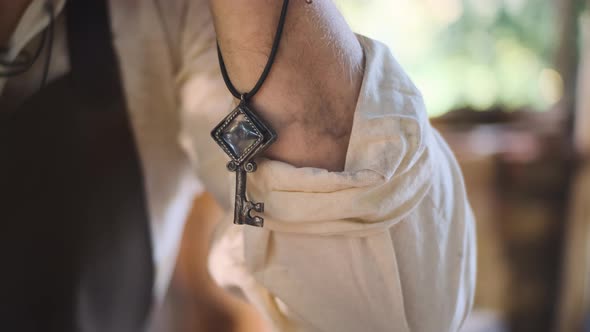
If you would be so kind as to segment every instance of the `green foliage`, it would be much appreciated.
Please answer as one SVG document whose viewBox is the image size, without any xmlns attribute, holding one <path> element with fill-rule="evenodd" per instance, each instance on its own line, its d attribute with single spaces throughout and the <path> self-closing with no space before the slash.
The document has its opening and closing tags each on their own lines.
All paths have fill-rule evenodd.
<svg viewBox="0 0 590 332">
<path fill-rule="evenodd" d="M 389 45 L 396 56 L 422 91 L 431 115 L 436 115 L 456 107 L 469 106 L 478 109 L 485 109 L 495 104 L 501 104 L 509 108 L 529 106 L 539 110 L 545 110 L 560 97 L 561 79 L 551 67 L 555 43 L 555 1 L 546 0 L 339 0 L 340 7 L 356 31 L 382 41 Z"/>
</svg>

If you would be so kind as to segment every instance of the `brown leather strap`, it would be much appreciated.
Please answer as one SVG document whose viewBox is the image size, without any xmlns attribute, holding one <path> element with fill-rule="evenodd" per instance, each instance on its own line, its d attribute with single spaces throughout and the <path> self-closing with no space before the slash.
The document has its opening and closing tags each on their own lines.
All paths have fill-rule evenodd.
<svg viewBox="0 0 590 332">
<path fill-rule="evenodd" d="M 122 90 L 118 62 L 112 42 L 112 34 L 109 17 L 108 0 L 69 0 L 66 6 L 66 13 L 71 72 L 76 91 L 82 94 L 96 105 L 102 105 L 109 102 L 110 97 L 124 100 Z"/>
<path fill-rule="evenodd" d="M 112 47 L 107 0 L 70 0 L 67 6 L 68 31 L 70 44 L 72 73 L 50 84 L 26 102 L 0 131 L 0 218 L 3 228 L 0 234 L 0 261 L 2 265 L 0 276 L 0 329 L 8 331 L 91 332 L 95 331 L 124 332 L 142 331 L 150 308 L 154 270 L 152 261 L 145 194 L 140 162 L 123 95 L 116 57 Z"/>
</svg>

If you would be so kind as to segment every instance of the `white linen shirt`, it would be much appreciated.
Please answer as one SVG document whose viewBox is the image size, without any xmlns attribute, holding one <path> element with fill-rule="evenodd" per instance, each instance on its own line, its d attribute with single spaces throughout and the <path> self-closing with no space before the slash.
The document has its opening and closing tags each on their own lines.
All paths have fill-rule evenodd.
<svg viewBox="0 0 590 332">
<path fill-rule="evenodd" d="M 279 161 L 261 160 L 257 171 L 249 176 L 248 191 L 253 200 L 265 202 L 265 227 L 258 228 L 229 225 L 232 216 L 228 214 L 226 230 L 213 247 L 209 268 L 218 283 L 232 289 L 240 288 L 248 300 L 262 309 L 277 331 L 410 331 L 427 332 L 458 331 L 471 308 L 475 284 L 475 248 L 474 219 L 467 199 L 460 169 L 446 143 L 429 124 L 420 94 L 383 44 L 358 35 L 365 53 L 366 65 L 363 82 L 356 110 L 344 172 L 331 172 L 315 168 L 297 168 Z M 182 136 L 183 144 L 210 183 L 205 185 L 219 188 L 226 206 L 231 203 L 233 178 L 215 177 L 213 171 L 226 161 L 214 144 L 203 144 L 197 133 L 211 127 L 210 115 L 200 111 L 188 112 Z M 194 105 L 186 105 L 186 109 L 198 109 Z"/>
<path fill-rule="evenodd" d="M 231 225 L 235 176 L 225 169 L 226 157 L 210 137 L 210 130 L 230 111 L 232 100 L 221 79 L 217 64 L 213 26 L 205 0 L 167 1 L 163 7 L 156 1 L 111 1 L 111 22 L 130 114 L 145 174 L 156 270 L 156 297 L 162 299 L 173 268 L 182 227 L 193 197 L 204 186 L 229 214 L 217 231 L 210 258 L 210 272 L 221 285 L 240 288 L 248 300 L 257 306 L 277 331 L 411 331 L 426 332 L 457 331 L 471 309 L 475 283 L 475 246 L 474 223 L 459 168 L 450 150 L 428 121 L 420 94 L 383 44 L 359 35 L 366 59 L 364 79 L 356 110 L 344 172 L 331 172 L 315 168 L 297 168 L 277 161 L 261 160 L 257 172 L 249 175 L 248 194 L 253 200 L 265 203 L 265 228 Z M 40 14 L 42 0 L 35 0 L 19 24 L 17 31 L 32 29 L 33 33 L 17 33 L 13 36 L 11 54 L 15 55 L 46 23 Z M 54 51 L 59 55 L 67 55 L 65 47 Z M 57 1 L 59 10 L 65 1 Z"/>
</svg>

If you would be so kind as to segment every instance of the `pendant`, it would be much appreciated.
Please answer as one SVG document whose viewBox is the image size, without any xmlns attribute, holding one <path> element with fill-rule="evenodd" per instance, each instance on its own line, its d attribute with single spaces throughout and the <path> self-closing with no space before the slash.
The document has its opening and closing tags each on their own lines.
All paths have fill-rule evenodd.
<svg viewBox="0 0 590 332">
<path fill-rule="evenodd" d="M 257 164 L 252 160 L 275 141 L 277 137 L 276 133 L 242 100 L 238 106 L 213 129 L 211 136 L 231 159 L 227 165 L 227 169 L 232 172 L 236 172 L 236 182 L 234 224 L 242 224 L 262 227 L 264 221 L 263 217 L 251 215 L 252 210 L 259 213 L 264 212 L 264 203 L 256 203 L 247 199 L 246 190 L 247 173 L 256 172 Z"/>
</svg>

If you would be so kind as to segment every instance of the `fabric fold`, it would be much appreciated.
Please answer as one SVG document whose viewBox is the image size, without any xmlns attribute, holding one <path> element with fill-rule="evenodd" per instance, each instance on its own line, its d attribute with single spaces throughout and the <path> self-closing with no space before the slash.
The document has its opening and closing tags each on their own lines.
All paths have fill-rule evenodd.
<svg viewBox="0 0 590 332">
<path fill-rule="evenodd" d="M 267 229 L 284 232 L 329 235 L 334 234 L 365 235 L 388 228 L 401 220 L 417 206 L 431 186 L 432 164 L 425 140 L 430 139 L 428 122 L 421 95 L 395 60 L 386 46 L 362 36 L 358 36 L 367 54 L 372 56 L 367 57 L 363 82 L 355 113 L 344 172 L 335 172 L 314 168 L 297 168 L 281 162 L 268 160 L 260 160 L 258 171 L 249 176 L 248 193 L 253 200 L 265 202 L 265 221 Z"/>
</svg>

